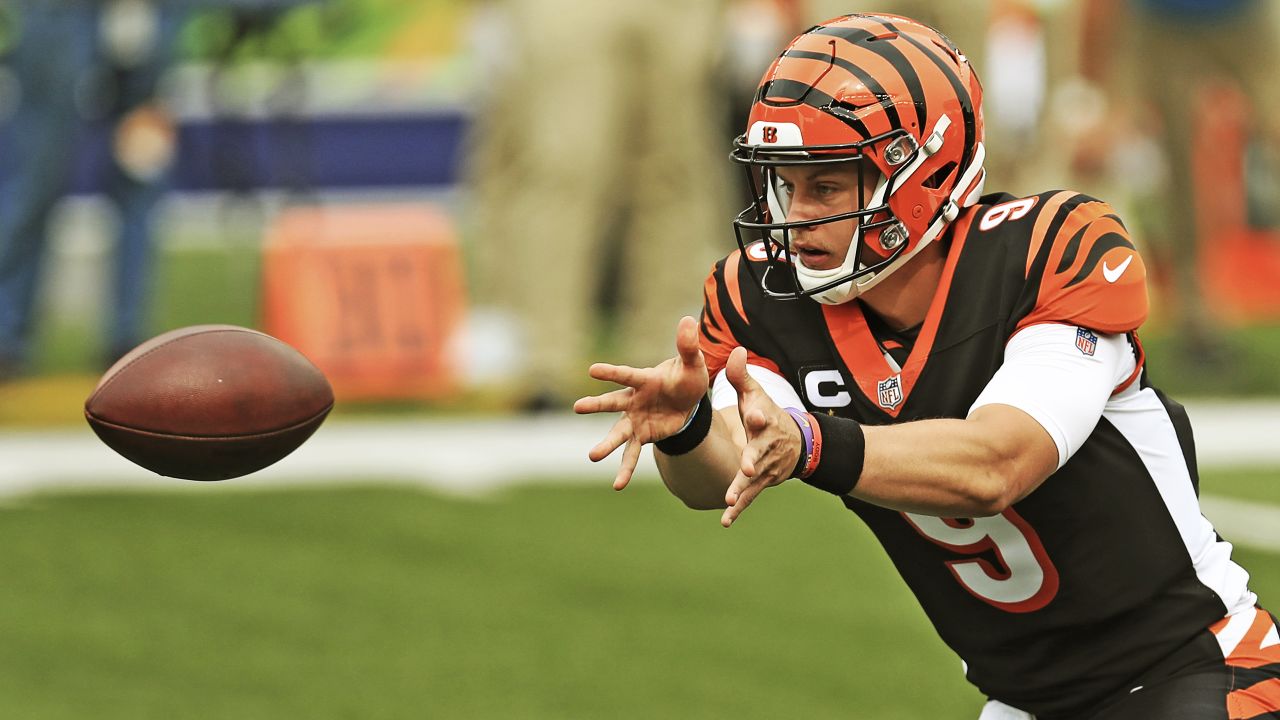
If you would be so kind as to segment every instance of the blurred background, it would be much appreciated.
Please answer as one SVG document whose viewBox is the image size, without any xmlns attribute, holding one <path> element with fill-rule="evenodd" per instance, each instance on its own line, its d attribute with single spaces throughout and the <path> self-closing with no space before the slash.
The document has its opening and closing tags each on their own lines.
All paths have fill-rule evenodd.
<svg viewBox="0 0 1280 720">
<path fill-rule="evenodd" d="M 1280 603 L 1280 501 L 1271 431 L 1280 420 L 1280 104 L 1277 4 L 1268 0 L 909 0 L 848 5 L 827 0 L 727 0 L 606 3 L 587 0 L 5 0 L 0 5 L 0 558 L 0 717 L 771 717 L 974 718 L 980 703 L 865 529 L 823 499 L 784 485 L 730 533 L 667 496 L 651 472 L 621 499 L 609 496 L 612 461 L 592 468 L 583 456 L 609 424 L 568 415 L 573 398 L 599 389 L 584 374 L 591 360 L 652 364 L 670 355 L 676 319 L 698 310 L 709 264 L 735 247 L 729 221 L 746 197 L 727 156 L 761 74 L 788 39 L 813 23 L 851 11 L 895 11 L 935 25 L 966 51 L 984 82 L 990 191 L 1080 190 L 1115 204 L 1148 262 L 1154 313 L 1143 334 L 1152 381 L 1191 407 L 1201 449 L 1207 514 L 1238 547 L 1264 603 Z M 340 403 L 328 425 L 293 457 L 252 478 L 207 487 L 149 477 L 99 446 L 82 421 L 82 404 L 103 371 L 129 348 L 162 331 L 204 322 L 254 326 L 296 345 L 329 375 Z"/>
</svg>

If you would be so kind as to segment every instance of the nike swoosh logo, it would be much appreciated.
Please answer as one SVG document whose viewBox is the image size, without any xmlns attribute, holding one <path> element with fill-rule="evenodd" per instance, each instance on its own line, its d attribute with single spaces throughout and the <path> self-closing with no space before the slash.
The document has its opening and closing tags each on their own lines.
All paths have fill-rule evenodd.
<svg viewBox="0 0 1280 720">
<path fill-rule="evenodd" d="M 1124 261 L 1114 268 L 1109 267 L 1105 261 L 1102 263 L 1102 272 L 1105 280 L 1109 283 L 1115 283 L 1125 271 L 1131 262 L 1134 256 L 1130 254 Z"/>
</svg>

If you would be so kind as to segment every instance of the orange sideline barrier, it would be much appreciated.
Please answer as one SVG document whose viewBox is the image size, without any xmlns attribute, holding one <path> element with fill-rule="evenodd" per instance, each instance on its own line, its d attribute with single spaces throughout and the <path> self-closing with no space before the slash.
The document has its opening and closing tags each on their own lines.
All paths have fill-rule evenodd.
<svg viewBox="0 0 1280 720">
<path fill-rule="evenodd" d="M 1245 204 L 1246 190 L 1243 164 L 1250 110 L 1248 99 L 1239 91 L 1229 86 L 1219 86 L 1209 90 L 1202 99 L 1197 118 L 1197 140 L 1193 154 L 1199 235 L 1198 260 L 1205 297 L 1225 320 L 1242 323 L 1280 320 L 1280 231 L 1249 228 Z M 1187 258 L 1174 258 L 1184 263 Z"/>
<path fill-rule="evenodd" d="M 289 209 L 279 215 L 267 230 L 263 266 L 263 330 L 295 346 L 327 374 L 339 399 L 428 399 L 450 394 L 457 386 L 448 348 L 462 317 L 464 296 L 460 253 L 449 217 L 430 206 L 416 205 L 354 205 Z"/>
</svg>

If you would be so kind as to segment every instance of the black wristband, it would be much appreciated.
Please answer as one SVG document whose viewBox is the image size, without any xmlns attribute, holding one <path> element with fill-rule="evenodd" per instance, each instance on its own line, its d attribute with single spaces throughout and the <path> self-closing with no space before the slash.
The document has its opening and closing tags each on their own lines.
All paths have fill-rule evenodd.
<svg viewBox="0 0 1280 720">
<path fill-rule="evenodd" d="M 704 396 L 698 403 L 690 420 L 684 429 L 669 437 L 656 441 L 654 445 L 656 449 L 670 456 L 676 456 L 688 453 L 702 443 L 709 433 L 711 427 L 713 414 L 710 401 Z"/>
<path fill-rule="evenodd" d="M 821 460 L 810 476 L 801 480 L 807 484 L 836 495 L 846 495 L 855 488 L 862 472 L 865 456 L 865 437 L 861 425 L 855 421 L 814 412 L 813 416 L 820 429 L 823 446 Z"/>
</svg>

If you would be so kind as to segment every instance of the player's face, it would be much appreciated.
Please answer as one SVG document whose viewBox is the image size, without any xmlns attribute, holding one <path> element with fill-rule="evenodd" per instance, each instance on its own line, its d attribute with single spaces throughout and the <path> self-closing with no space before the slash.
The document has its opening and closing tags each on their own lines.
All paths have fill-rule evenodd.
<svg viewBox="0 0 1280 720">
<path fill-rule="evenodd" d="M 865 164 L 860 178 L 857 162 L 811 166 L 778 166 L 779 199 L 786 212 L 786 222 L 802 222 L 862 209 L 874 190 L 879 174 L 869 162 Z M 791 230 L 791 251 L 808 269 L 827 270 L 840 266 L 848 252 L 857 219 L 850 219 L 798 228 Z"/>
</svg>

